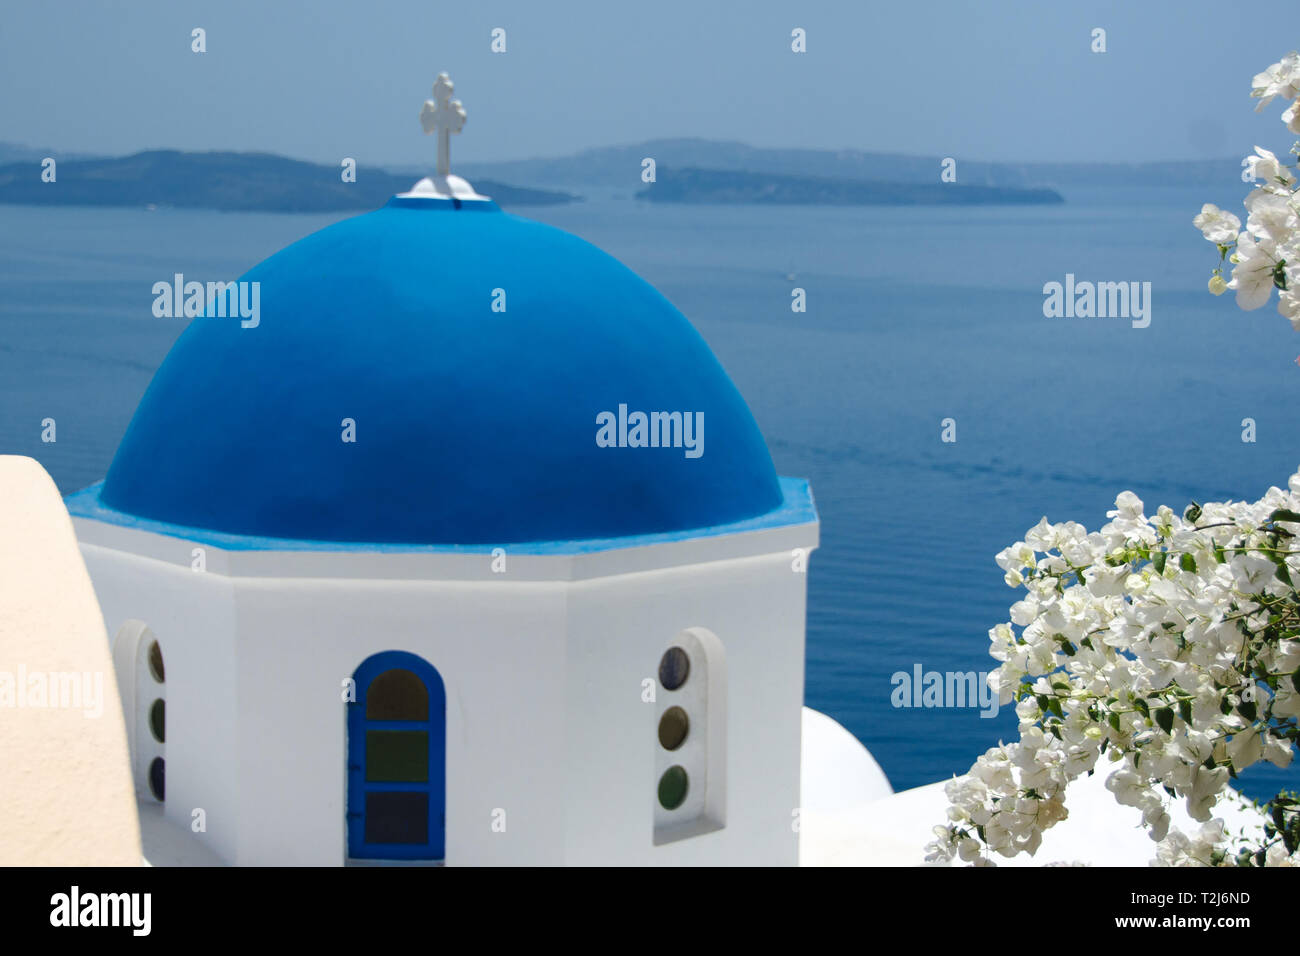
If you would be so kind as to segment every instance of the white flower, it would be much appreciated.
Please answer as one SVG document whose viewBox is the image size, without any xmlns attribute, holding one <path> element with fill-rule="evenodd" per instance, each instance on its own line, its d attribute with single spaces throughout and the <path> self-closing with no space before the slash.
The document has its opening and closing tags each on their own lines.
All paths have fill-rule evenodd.
<svg viewBox="0 0 1300 956">
<path fill-rule="evenodd" d="M 1262 757 L 1264 748 L 1260 733 L 1252 729 L 1235 734 L 1227 746 L 1228 757 L 1232 762 L 1234 770 L 1238 772 L 1255 763 Z"/>
<path fill-rule="evenodd" d="M 1291 743 L 1266 732 L 1261 734 L 1264 746 L 1263 758 L 1281 768 L 1285 768 L 1289 766 L 1293 757 L 1293 751 Z"/>
<path fill-rule="evenodd" d="M 1253 236 L 1259 239 L 1271 239 L 1276 244 L 1283 244 L 1296 230 L 1298 223 L 1296 213 L 1289 200 L 1289 194 L 1285 196 L 1263 189 L 1256 189 L 1249 194 L 1245 201 L 1245 205 L 1249 212 L 1247 230 Z"/>
<path fill-rule="evenodd" d="M 1259 186 L 1275 189 L 1283 185 L 1288 186 L 1295 183 L 1295 178 L 1279 161 L 1274 153 L 1266 149 L 1256 146 L 1255 150 L 1256 156 L 1247 157 L 1246 163 Z"/>
<path fill-rule="evenodd" d="M 1295 330 L 1300 331 L 1300 290 L 1292 285 L 1287 291 L 1280 293 L 1279 298 L 1278 310 L 1281 315 L 1289 320 Z"/>
<path fill-rule="evenodd" d="M 1300 669 L 1300 640 L 1281 640 L 1273 650 L 1273 660 L 1272 665 L 1275 670 L 1281 673 L 1291 673 Z"/>
<path fill-rule="evenodd" d="M 1296 176 L 1272 151 L 1256 146 L 1254 155 L 1244 161 L 1256 186 L 1245 199 L 1248 214 L 1244 232 L 1233 234 L 1240 221 L 1212 204 L 1206 204 L 1193 221 L 1207 239 L 1219 246 L 1221 257 L 1209 280 L 1208 290 L 1215 295 L 1234 288 L 1238 307 L 1251 311 L 1266 304 L 1274 287 L 1279 289 L 1278 312 L 1291 322 L 1293 329 L 1300 331 L 1300 196 Z M 1252 95 L 1259 100 L 1258 110 L 1279 96 L 1290 101 L 1281 118 L 1291 132 L 1300 134 L 1300 56 L 1293 51 L 1254 78 Z M 1234 267 L 1231 281 L 1224 283 L 1221 272 L 1224 259 Z"/>
<path fill-rule="evenodd" d="M 1300 99 L 1296 99 L 1289 108 L 1282 113 L 1281 118 L 1287 126 L 1288 130 L 1296 134 L 1300 134 Z"/>
<path fill-rule="evenodd" d="M 1274 530 L 1271 515 L 1278 509 L 1300 511 L 1300 470 L 1281 487 L 1270 488 L 1258 501 L 1208 502 L 1193 521 L 1163 505 L 1149 519 L 1138 496 L 1121 492 L 1102 532 L 1091 533 L 1076 523 L 1051 524 L 1046 518 L 998 558 L 1003 566 L 1019 566 L 1025 594 L 1011 609 L 1011 621 L 989 630 L 990 652 L 999 665 L 986 679 L 1004 704 L 1016 699 L 1019 741 L 987 750 L 964 776 L 947 784 L 949 825 L 937 829 L 931 858 L 992 865 L 991 857 L 1036 852 L 1044 830 L 1063 818 L 1069 781 L 1110 762 L 1115 765 L 1105 784 L 1119 802 L 1137 809 L 1164 865 L 1209 865 L 1259 850 L 1245 834 L 1229 840 L 1219 820 L 1209 822 L 1192 836 L 1171 830 L 1167 791 L 1178 794 L 1194 819 L 1207 822 L 1221 799 L 1233 797 L 1228 778 L 1263 760 L 1286 768 L 1295 750 L 1285 735 L 1288 720 L 1300 716 L 1300 695 L 1289 677 L 1300 668 L 1300 639 L 1292 637 L 1278 608 L 1300 609 L 1300 591 L 1278 573 L 1277 548 L 1292 546 Z M 1267 242 L 1245 234 L 1244 262 L 1257 258 Z M 1300 864 L 1300 857 L 1269 850 L 1268 865 Z M 1300 558 L 1287 557 L 1292 580 L 1300 581 Z M 1276 688 L 1250 674 L 1280 675 Z M 1262 207 L 1261 222 L 1276 211 L 1271 202 Z M 1248 720 L 1241 712 L 1251 698 L 1256 706 Z M 1293 534 L 1300 522 L 1277 522 Z M 1044 697 L 1054 702 L 1046 713 L 1039 703 Z M 1300 250 L 1279 243 L 1300 261 Z"/>
<path fill-rule="evenodd" d="M 1212 866 L 1214 850 L 1225 842 L 1227 836 L 1222 819 L 1215 819 L 1204 824 L 1193 838 L 1189 838 L 1179 830 L 1173 830 L 1157 848 L 1157 859 L 1153 862 L 1158 866 Z"/>
<path fill-rule="evenodd" d="M 1148 791 L 1148 786 L 1141 776 L 1132 770 L 1124 769 L 1111 774 L 1106 781 L 1106 788 L 1114 794 L 1116 801 L 1122 805 L 1132 806 L 1136 807 L 1141 805 L 1144 796 Z"/>
<path fill-rule="evenodd" d="M 1273 702 L 1273 712 L 1275 716 L 1286 718 L 1293 717 L 1300 718 L 1300 693 L 1296 692 L 1290 685 L 1290 681 L 1283 681 Z"/>
<path fill-rule="evenodd" d="M 1269 847 L 1266 853 L 1265 867 L 1291 867 L 1300 865 L 1300 859 L 1295 859 L 1294 855 L 1289 855 L 1284 845 L 1279 842 Z"/>
<path fill-rule="evenodd" d="M 1294 99 L 1300 89 L 1300 59 L 1295 51 L 1289 53 L 1278 63 L 1272 65 L 1263 72 L 1255 76 L 1252 82 L 1252 96 L 1262 100 L 1256 108 L 1257 112 L 1279 95 L 1289 100 Z"/>
<path fill-rule="evenodd" d="M 1229 245 L 1235 241 L 1241 227 L 1241 221 L 1234 215 L 1224 211 L 1215 205 L 1207 203 L 1203 205 L 1201 212 L 1193 220 L 1193 225 L 1200 230 L 1208 241 L 1221 245 Z"/>
<path fill-rule="evenodd" d="M 1118 495 L 1115 502 L 1116 510 L 1107 512 L 1107 517 L 1121 517 L 1127 519 L 1138 519 L 1142 518 L 1144 503 L 1132 491 L 1124 491 Z"/>
<path fill-rule="evenodd" d="M 1239 260 L 1232 273 L 1232 279 L 1228 287 L 1235 290 L 1238 307 L 1248 311 L 1259 308 L 1266 304 L 1274 287 L 1273 275 L 1277 260 L 1275 242 L 1270 239 L 1255 240 L 1249 233 L 1243 232 L 1239 238 L 1237 255 Z"/>
</svg>

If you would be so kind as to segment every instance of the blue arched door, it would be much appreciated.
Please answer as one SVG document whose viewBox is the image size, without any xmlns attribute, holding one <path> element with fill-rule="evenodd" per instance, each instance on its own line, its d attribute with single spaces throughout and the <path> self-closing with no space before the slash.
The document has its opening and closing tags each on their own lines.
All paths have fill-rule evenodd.
<svg viewBox="0 0 1300 956">
<path fill-rule="evenodd" d="M 445 689 L 437 670 L 421 658 L 408 652 L 386 651 L 366 659 L 354 673 L 357 700 L 348 704 L 347 733 L 347 812 L 348 856 L 353 859 L 442 860 L 445 854 Z"/>
</svg>

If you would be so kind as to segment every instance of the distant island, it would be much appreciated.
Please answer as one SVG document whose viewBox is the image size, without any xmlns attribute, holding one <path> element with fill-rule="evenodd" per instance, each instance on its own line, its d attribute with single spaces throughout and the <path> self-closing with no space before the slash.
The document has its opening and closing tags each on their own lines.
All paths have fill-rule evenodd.
<svg viewBox="0 0 1300 956">
<path fill-rule="evenodd" d="M 1080 188 L 1154 185 L 1214 188 L 1241 172 L 1238 159 L 1130 163 L 1070 162 L 1000 162 L 837 149 L 762 148 L 734 142 L 681 138 L 586 149 L 567 156 L 457 163 L 456 171 L 503 206 L 541 206 L 579 201 L 582 193 L 613 189 L 623 198 L 639 190 L 648 201 L 689 203 L 854 204 L 1033 204 L 1062 202 L 1061 194 Z M 359 167 L 356 183 L 342 183 L 338 164 L 319 164 L 264 153 L 149 151 L 115 159 L 0 141 L 0 202 L 44 205 L 169 206 L 239 211 L 325 212 L 375 209 L 428 173 L 427 168 L 399 165 Z M 40 182 L 41 160 L 48 155 L 58 159 L 57 185 Z M 647 158 L 655 159 L 658 180 L 650 190 L 640 178 Z M 955 161 L 956 183 L 940 182 L 941 169 Z"/>
<path fill-rule="evenodd" d="M 1030 205 L 1063 203 L 1063 197 L 1053 189 L 990 186 L 935 182 L 916 183 L 842 179 L 697 168 L 666 170 L 661 167 L 653 184 L 635 194 L 638 199 L 668 203 L 882 205 L 978 205 L 1001 204 Z"/>
<path fill-rule="evenodd" d="M 374 167 L 357 167 L 355 183 L 341 181 L 342 166 L 321 165 L 264 153 L 152 151 L 119 158 L 70 158 L 58 160 L 55 183 L 42 182 L 40 161 L 34 159 L 0 165 L 0 203 L 41 205 L 146 206 L 296 213 L 365 210 L 381 207 L 395 194 L 409 190 L 416 179 Z M 474 181 L 475 190 L 504 206 L 531 206 L 570 203 L 581 197 L 554 190 L 518 187 L 483 179 Z"/>
<path fill-rule="evenodd" d="M 885 183 L 938 184 L 944 156 L 865 151 L 852 149 L 755 147 L 744 143 L 693 138 L 665 138 L 624 145 L 590 148 L 570 155 L 502 161 L 466 161 L 461 172 L 473 182 L 485 177 L 523 185 L 585 189 L 596 187 L 640 189 L 643 158 L 654 158 L 658 169 L 737 170 L 752 173 Z M 1172 158 L 1161 162 L 991 161 L 958 155 L 956 161 L 957 184 L 1017 188 L 1054 188 L 1065 192 L 1082 187 L 1142 186 L 1146 185 L 1211 187 L 1235 180 L 1241 172 L 1239 156 L 1206 161 Z"/>
</svg>

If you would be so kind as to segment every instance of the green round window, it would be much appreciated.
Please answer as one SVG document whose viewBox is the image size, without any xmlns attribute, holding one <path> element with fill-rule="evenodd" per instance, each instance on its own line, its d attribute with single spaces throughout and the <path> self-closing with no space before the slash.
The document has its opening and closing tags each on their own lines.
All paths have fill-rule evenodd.
<svg viewBox="0 0 1300 956">
<path fill-rule="evenodd" d="M 161 743 L 165 742 L 165 701 L 157 698 L 150 707 L 148 720 L 150 729 L 156 740 Z"/>
<path fill-rule="evenodd" d="M 686 798 L 688 790 L 688 776 L 684 768 L 680 766 L 671 766 L 661 777 L 658 787 L 658 798 L 661 805 L 668 810 L 674 810 L 681 806 Z"/>
</svg>

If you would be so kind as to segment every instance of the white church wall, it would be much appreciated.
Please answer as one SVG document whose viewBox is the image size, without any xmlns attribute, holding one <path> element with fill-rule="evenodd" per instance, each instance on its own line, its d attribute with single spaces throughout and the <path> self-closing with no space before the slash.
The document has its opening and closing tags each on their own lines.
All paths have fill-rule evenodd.
<svg viewBox="0 0 1300 956">
<path fill-rule="evenodd" d="M 446 862 L 450 865 L 557 863 L 562 857 L 564 714 L 563 585 L 498 581 L 478 583 L 278 578 L 238 580 L 239 642 L 240 864 L 340 865 L 345 861 L 346 727 L 341 685 L 371 654 L 396 649 L 419 655 L 439 671 L 446 689 Z"/>
<path fill-rule="evenodd" d="M 342 685 L 370 655 L 393 649 L 419 655 L 440 673 L 446 692 L 446 859 L 447 864 L 698 864 L 795 863 L 798 853 L 792 815 L 798 803 L 806 577 L 790 549 L 816 547 L 816 525 L 707 539 L 590 555 L 516 558 L 505 575 L 493 573 L 481 555 L 235 552 L 208 549 L 206 574 L 190 570 L 190 542 L 85 521 L 82 547 L 110 631 L 131 618 L 146 623 L 161 643 L 167 668 L 167 816 L 189 829 L 193 809 L 203 809 L 207 832 L 195 834 L 228 862 L 244 865 L 340 865 L 346 861 L 347 727 Z M 663 652 L 689 628 L 721 644 L 725 679 L 708 701 L 709 717 L 692 712 L 693 733 L 708 733 L 708 778 L 714 782 L 700 829 L 722 822 L 721 830 L 655 841 L 659 706 L 643 701 L 642 680 L 654 682 Z"/>
<path fill-rule="evenodd" d="M 229 862 L 235 859 L 239 783 L 235 752 L 235 705 L 238 699 L 232 641 L 234 618 L 230 581 L 220 575 L 192 570 L 188 562 L 191 546 L 180 541 L 175 564 L 83 543 L 82 550 L 110 635 L 116 635 L 128 620 L 145 623 L 161 646 L 166 672 L 165 816 L 191 833 L 197 821 L 204 828 L 194 835 Z M 126 695 L 140 701 L 149 688 L 136 688 L 145 693 Z"/>
<path fill-rule="evenodd" d="M 804 664 L 805 575 L 793 570 L 789 552 L 593 580 L 574 585 L 569 604 L 568 784 L 566 788 L 566 864 L 795 864 L 798 838 L 791 823 L 798 804 L 800 727 Z M 657 706 L 643 698 L 644 681 L 654 682 L 661 655 L 687 628 L 706 628 L 724 645 L 726 665 L 726 826 L 691 837 L 655 845 Z"/>
</svg>

